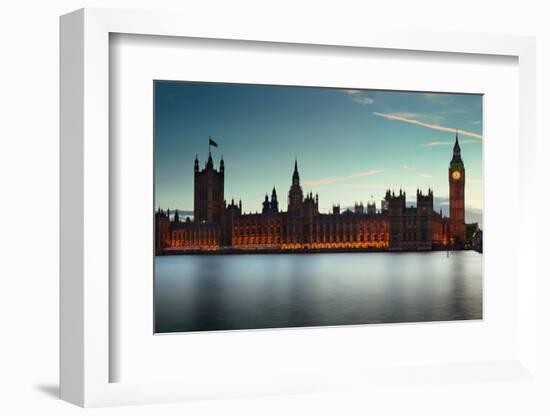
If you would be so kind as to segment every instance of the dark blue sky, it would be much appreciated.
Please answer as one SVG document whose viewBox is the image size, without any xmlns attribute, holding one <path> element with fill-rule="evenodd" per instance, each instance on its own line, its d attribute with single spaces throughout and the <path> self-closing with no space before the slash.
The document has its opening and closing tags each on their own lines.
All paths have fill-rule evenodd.
<svg viewBox="0 0 550 416">
<path fill-rule="evenodd" d="M 217 167 L 222 154 L 226 164 L 225 195 L 227 200 L 242 198 L 244 211 L 260 211 L 263 196 L 276 185 L 280 201 L 285 205 L 295 157 L 297 157 L 304 192 L 319 192 L 321 212 L 327 212 L 335 202 L 348 207 L 356 201 L 368 202 L 373 197 L 378 207 L 386 188 L 404 188 L 412 200 L 418 187 L 426 189 L 430 186 L 444 209 L 448 197 L 447 170 L 457 128 L 466 170 L 466 194 L 467 216 L 476 220 L 482 209 L 482 99 L 481 95 L 434 94 L 381 91 L 207 83 L 155 82 L 155 178 L 157 206 L 193 210 L 193 160 L 197 153 L 202 167 L 208 155 L 208 136 L 212 137 L 220 146 L 211 151 Z"/>
</svg>

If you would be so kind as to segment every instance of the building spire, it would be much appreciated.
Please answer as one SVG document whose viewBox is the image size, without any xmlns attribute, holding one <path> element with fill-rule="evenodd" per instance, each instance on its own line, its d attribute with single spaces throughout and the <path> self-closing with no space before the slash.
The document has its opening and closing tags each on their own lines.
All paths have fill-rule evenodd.
<svg viewBox="0 0 550 416">
<path fill-rule="evenodd" d="M 211 146 L 218 147 L 218 144 L 213 140 L 212 140 L 211 136 L 209 136 L 208 149 L 208 160 L 206 164 L 206 168 L 208 169 L 212 169 L 215 167 L 214 166 L 211 154 Z M 223 156 L 222 159 L 223 161 Z"/>
<path fill-rule="evenodd" d="M 451 163 L 462 163 L 461 154 L 461 150 L 458 139 L 458 129 L 456 132 L 455 145 L 454 143 L 453 153 L 453 157 Z"/>
<path fill-rule="evenodd" d="M 299 175 L 298 171 L 297 158 L 295 158 L 295 163 L 294 170 L 292 178 L 293 185 L 299 185 Z"/>
<path fill-rule="evenodd" d="M 213 169 L 214 167 L 213 161 L 210 150 L 209 152 L 209 156 L 206 164 L 206 168 L 209 169 Z"/>
</svg>

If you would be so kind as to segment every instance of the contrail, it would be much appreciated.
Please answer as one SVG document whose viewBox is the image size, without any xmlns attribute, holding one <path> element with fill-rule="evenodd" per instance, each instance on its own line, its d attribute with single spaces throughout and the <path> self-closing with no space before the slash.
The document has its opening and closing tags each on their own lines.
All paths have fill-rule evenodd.
<svg viewBox="0 0 550 416">
<path fill-rule="evenodd" d="M 449 146 L 455 143 L 453 142 L 455 141 L 434 141 L 432 142 L 422 143 L 418 146 L 424 147 L 443 146 Z M 471 139 L 467 140 L 461 140 L 460 145 L 474 143 L 480 144 L 481 143 L 479 140 L 475 139 Z"/>
<path fill-rule="evenodd" d="M 471 132 L 460 130 L 435 124 L 431 124 L 419 121 L 420 120 L 411 119 L 391 114 L 387 114 L 375 112 L 373 112 L 374 115 L 382 117 L 387 119 L 400 121 L 436 130 L 451 132 L 457 132 L 462 135 L 467 136 L 474 137 L 478 139 L 482 139 L 482 135 Z"/>
<path fill-rule="evenodd" d="M 330 184 L 347 180 L 355 179 L 356 178 L 374 175 L 383 172 L 382 170 L 370 170 L 370 171 L 354 173 L 348 176 L 342 177 L 331 177 L 323 178 L 318 180 L 304 181 L 304 186 L 314 186 Z"/>
</svg>

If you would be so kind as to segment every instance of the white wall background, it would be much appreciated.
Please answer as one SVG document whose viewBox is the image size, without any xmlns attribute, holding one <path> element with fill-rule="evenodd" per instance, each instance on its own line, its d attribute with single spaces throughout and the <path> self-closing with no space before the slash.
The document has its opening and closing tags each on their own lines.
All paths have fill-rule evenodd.
<svg viewBox="0 0 550 416">
<path fill-rule="evenodd" d="M 86 2 L 63 0 L 13 0 L 3 2 L 0 11 L 0 178 L 2 197 L 0 207 L 0 338 L 0 413 L 8 415 L 27 414 L 74 414 L 82 410 L 56 399 L 58 382 L 58 63 L 58 16 L 83 6 L 175 10 L 194 14 L 208 25 L 220 18 L 233 19 L 237 16 L 278 21 L 283 31 L 286 25 L 299 25 L 305 30 L 312 24 L 323 24 L 330 31 L 350 25 L 367 27 L 384 24 L 445 30 L 536 35 L 538 40 L 538 76 L 539 188 L 548 194 L 548 170 L 546 160 L 550 156 L 546 121 L 550 115 L 550 103 L 545 99 L 550 90 L 550 15 L 543 1 L 527 0 L 509 2 L 469 0 L 446 2 L 439 0 L 396 0 L 384 2 L 350 1 L 246 1 L 90 0 Z M 550 387 L 535 389 L 528 383 L 522 386 L 500 383 L 486 386 L 451 385 L 420 387 L 396 394 L 388 387 L 387 393 L 373 397 L 360 397 L 349 392 L 326 395 L 251 399 L 93 410 L 100 414 L 190 414 L 205 415 L 234 414 L 268 415 L 291 414 L 404 414 L 465 415 L 472 414 L 527 415 L 550 414 L 547 396 Z M 550 307 L 539 301 L 544 320 L 538 323 L 546 355 L 541 354 L 541 365 L 547 366 L 550 347 Z M 540 215 L 539 244 L 540 267 L 544 267 L 542 245 L 548 232 L 548 221 Z M 550 285 L 544 281 L 538 288 L 542 301 L 545 292 L 550 294 Z M 539 213 L 546 214 L 541 195 Z"/>
</svg>

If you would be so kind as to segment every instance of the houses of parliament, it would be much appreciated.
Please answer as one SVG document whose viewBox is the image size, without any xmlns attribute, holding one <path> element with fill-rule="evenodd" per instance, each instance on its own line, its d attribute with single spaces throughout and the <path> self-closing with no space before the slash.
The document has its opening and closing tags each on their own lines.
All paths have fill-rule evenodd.
<svg viewBox="0 0 550 416">
<path fill-rule="evenodd" d="M 158 209 L 155 214 L 155 247 L 157 255 L 166 254 L 213 252 L 268 252 L 333 251 L 421 251 L 464 247 L 466 239 L 465 208 L 465 170 L 457 134 L 448 170 L 449 186 L 449 218 L 433 209 L 433 190 L 416 191 L 416 206 L 407 206 L 405 191 L 387 191 L 379 209 L 373 201 L 365 205 L 357 204 L 352 208 L 341 210 L 340 206 L 334 205 L 330 213 L 319 213 L 319 195 L 310 193 L 304 195 L 300 182 L 298 162 L 295 161 L 285 212 L 279 201 L 276 189 L 272 189 L 270 196 L 266 194 L 261 213 L 243 213 L 241 202 L 227 202 L 224 197 L 225 164 L 222 156 L 217 170 L 210 153 L 205 166 L 201 170 L 197 156 L 194 162 L 194 218 L 181 219 L 177 210 L 172 216 L 169 210 Z"/>
</svg>

